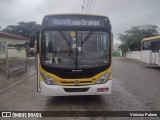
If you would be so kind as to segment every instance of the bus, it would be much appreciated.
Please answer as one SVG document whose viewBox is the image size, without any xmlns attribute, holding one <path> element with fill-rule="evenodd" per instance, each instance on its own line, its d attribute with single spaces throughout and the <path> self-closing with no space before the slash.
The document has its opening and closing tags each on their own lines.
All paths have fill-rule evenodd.
<svg viewBox="0 0 160 120">
<path fill-rule="evenodd" d="M 35 32 L 32 34 L 30 47 L 34 46 L 34 42 L 36 39 L 37 49 L 37 65 L 38 63 L 37 72 L 38 78 L 37 82 L 38 87 L 38 91 L 41 91 L 42 96 L 64 96 L 87 95 L 92 95 L 111 94 L 112 80 L 112 61 L 111 54 L 112 42 L 112 38 L 111 25 L 108 17 L 95 15 L 71 14 L 60 14 L 56 15 L 47 15 L 43 18 L 41 26 L 33 28 Z"/>
<path fill-rule="evenodd" d="M 160 36 L 154 36 L 152 37 L 144 38 L 142 41 L 142 61 L 146 62 L 153 65 L 159 65 L 160 67 Z"/>
</svg>

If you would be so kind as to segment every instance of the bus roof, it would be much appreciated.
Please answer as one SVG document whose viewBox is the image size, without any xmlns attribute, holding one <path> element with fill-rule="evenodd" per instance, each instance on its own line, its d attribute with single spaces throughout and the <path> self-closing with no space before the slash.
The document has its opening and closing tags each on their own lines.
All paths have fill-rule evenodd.
<svg viewBox="0 0 160 120">
<path fill-rule="evenodd" d="M 109 18 L 105 16 L 96 15 L 88 14 L 50 14 L 52 15 L 48 15 L 44 16 L 43 20 L 42 21 L 42 29 L 48 29 L 46 30 L 53 29 L 88 29 L 93 30 L 91 29 L 100 30 L 109 30 L 109 31 L 111 30 L 111 26 Z"/>
<path fill-rule="evenodd" d="M 152 37 L 145 38 L 141 41 L 150 41 L 151 40 L 160 39 L 160 36 L 154 36 Z"/>
<path fill-rule="evenodd" d="M 61 16 L 66 15 L 71 16 L 69 15 L 78 16 L 94 16 L 101 17 L 105 17 L 109 19 L 107 16 L 94 14 L 85 14 L 75 13 L 77 14 L 71 13 L 67 14 L 63 13 L 65 14 L 49 14 L 44 16 L 44 17 L 53 16 Z"/>
</svg>

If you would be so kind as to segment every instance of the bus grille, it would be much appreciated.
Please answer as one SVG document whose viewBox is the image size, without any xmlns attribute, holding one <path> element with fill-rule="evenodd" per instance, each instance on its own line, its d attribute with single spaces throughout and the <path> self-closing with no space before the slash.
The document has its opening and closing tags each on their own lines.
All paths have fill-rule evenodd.
<svg viewBox="0 0 160 120">
<path fill-rule="evenodd" d="M 64 88 L 65 92 L 87 92 L 89 88 Z"/>
<path fill-rule="evenodd" d="M 80 79 L 78 84 L 75 83 L 75 80 L 71 81 L 62 81 L 61 80 L 60 85 L 67 86 L 75 86 L 79 85 L 77 86 L 84 85 L 89 85 L 94 84 L 95 81 L 88 80 L 86 81 L 80 81 Z"/>
</svg>

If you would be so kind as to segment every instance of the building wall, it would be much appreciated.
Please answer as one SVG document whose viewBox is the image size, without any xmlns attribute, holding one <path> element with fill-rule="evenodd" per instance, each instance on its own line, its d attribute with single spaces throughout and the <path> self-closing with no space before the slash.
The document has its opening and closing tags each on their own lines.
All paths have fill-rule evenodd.
<svg viewBox="0 0 160 120">
<path fill-rule="evenodd" d="M 2 60 L 6 59 L 6 45 L 12 43 L 23 43 L 27 40 L 21 40 L 13 38 L 6 37 L 2 36 L 0 36 L 0 44 L 3 44 L 4 42 L 5 46 L 3 46 L 3 49 L 1 45 L 0 47 L 0 60 Z M 21 58 L 25 58 L 26 56 L 25 50 L 17 50 L 16 48 L 14 49 L 8 49 L 8 57 L 11 58 L 16 58 L 20 57 Z"/>
<path fill-rule="evenodd" d="M 140 60 L 141 60 L 141 51 L 130 51 L 126 53 L 126 57 L 131 59 Z"/>
<path fill-rule="evenodd" d="M 146 63 L 150 64 L 150 57 L 151 51 L 149 50 L 144 50 L 140 51 L 141 53 L 141 61 Z"/>
<path fill-rule="evenodd" d="M 152 52 L 151 61 L 152 64 L 159 64 L 160 58 L 160 54 L 159 56 L 160 53 L 156 52 Z"/>
<path fill-rule="evenodd" d="M 0 41 L 6 41 L 7 43 L 18 42 L 25 42 L 27 40 L 21 40 L 13 38 L 6 37 L 2 36 L 0 36 Z"/>
<path fill-rule="evenodd" d="M 140 51 L 131 51 L 127 52 L 126 57 L 132 59 L 139 60 L 146 63 L 151 64 L 155 64 L 160 65 L 160 51 L 158 52 L 153 52 L 149 50 L 144 50 Z"/>
</svg>

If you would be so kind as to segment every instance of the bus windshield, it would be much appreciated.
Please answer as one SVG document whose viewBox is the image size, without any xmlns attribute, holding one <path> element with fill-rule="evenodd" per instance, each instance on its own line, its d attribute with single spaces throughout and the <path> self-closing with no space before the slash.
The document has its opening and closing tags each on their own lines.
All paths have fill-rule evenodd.
<svg viewBox="0 0 160 120">
<path fill-rule="evenodd" d="M 44 31 L 43 33 L 42 48 L 43 46 L 42 57 L 42 64 L 46 65 L 47 66 L 58 68 L 75 69 L 91 68 L 104 66 L 110 63 L 110 42 L 109 35 L 107 32 L 97 31 Z"/>
</svg>

